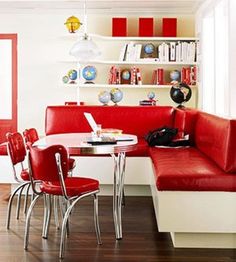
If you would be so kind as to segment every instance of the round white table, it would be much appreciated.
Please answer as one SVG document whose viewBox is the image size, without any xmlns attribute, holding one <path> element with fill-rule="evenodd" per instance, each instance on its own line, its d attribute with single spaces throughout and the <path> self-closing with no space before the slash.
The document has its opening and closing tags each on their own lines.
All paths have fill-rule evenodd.
<svg viewBox="0 0 236 262">
<path fill-rule="evenodd" d="M 34 146 L 42 147 L 46 147 L 52 145 L 58 144 L 62 145 L 67 148 L 70 155 L 110 155 L 113 157 L 114 163 L 114 174 L 113 197 L 113 216 L 115 229 L 116 239 L 118 240 L 122 239 L 122 202 L 124 186 L 125 169 L 126 159 L 126 152 L 132 151 L 136 149 L 137 139 L 136 135 L 125 134 L 114 137 L 118 140 L 116 144 L 94 145 L 89 144 L 85 141 L 92 137 L 90 133 L 64 133 L 62 134 L 57 134 L 45 136 L 34 143 Z"/>
</svg>

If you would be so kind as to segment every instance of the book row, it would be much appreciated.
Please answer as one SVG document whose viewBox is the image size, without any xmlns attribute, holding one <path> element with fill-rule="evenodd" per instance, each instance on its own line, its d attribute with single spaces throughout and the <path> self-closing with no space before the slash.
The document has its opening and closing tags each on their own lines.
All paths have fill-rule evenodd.
<svg viewBox="0 0 236 262">
<path fill-rule="evenodd" d="M 188 42 L 184 41 L 180 41 L 176 42 L 163 42 L 156 46 L 150 43 L 144 45 L 137 43 L 131 42 L 123 46 L 120 52 L 119 61 L 145 61 L 144 59 L 152 60 L 159 62 L 182 62 L 193 63 L 198 61 L 199 53 L 199 42 L 192 41 Z"/>
<path fill-rule="evenodd" d="M 173 84 L 177 82 L 180 82 L 185 83 L 188 85 L 195 85 L 197 81 L 198 77 L 197 76 L 198 73 L 197 66 L 191 66 L 189 67 L 182 67 L 181 71 L 175 70 L 174 70 L 170 72 L 162 68 L 158 68 L 154 70 L 153 69 L 152 75 L 151 84 L 156 85 L 164 85 Z M 122 69 L 118 67 L 114 66 L 113 65 L 110 69 L 108 83 L 114 85 L 119 84 L 142 85 L 142 75 L 140 69 L 140 68 L 134 66 L 129 69 Z"/>
</svg>

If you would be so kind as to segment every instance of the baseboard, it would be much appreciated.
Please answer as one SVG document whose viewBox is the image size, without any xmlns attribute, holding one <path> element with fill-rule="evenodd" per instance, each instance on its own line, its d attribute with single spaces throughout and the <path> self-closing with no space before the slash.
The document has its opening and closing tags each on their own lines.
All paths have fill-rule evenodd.
<svg viewBox="0 0 236 262">
<path fill-rule="evenodd" d="M 171 232 L 171 237 L 173 244 L 175 248 L 236 248 L 236 234 L 234 233 L 181 233 Z"/>
</svg>

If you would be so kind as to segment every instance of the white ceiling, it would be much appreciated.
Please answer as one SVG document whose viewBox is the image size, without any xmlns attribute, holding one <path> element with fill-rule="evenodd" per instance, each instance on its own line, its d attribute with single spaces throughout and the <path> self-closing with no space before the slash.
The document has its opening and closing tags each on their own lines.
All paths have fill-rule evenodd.
<svg viewBox="0 0 236 262">
<path fill-rule="evenodd" d="M 145 12 L 170 13 L 177 13 L 194 14 L 199 7 L 205 0 L 162 0 L 123 0 L 114 1 L 110 0 L 86 0 L 88 12 L 94 12 L 103 10 L 113 12 L 111 13 L 124 11 L 127 12 L 138 12 L 136 11 Z M 10 10 L 14 11 L 34 9 L 41 10 L 51 9 L 55 10 L 70 9 L 83 9 L 84 0 L 54 0 L 48 1 L 44 0 L 38 1 L 40 0 L 14 0 L 16 1 L 8 0 L 0 0 L 0 11 L 2 12 Z"/>
</svg>

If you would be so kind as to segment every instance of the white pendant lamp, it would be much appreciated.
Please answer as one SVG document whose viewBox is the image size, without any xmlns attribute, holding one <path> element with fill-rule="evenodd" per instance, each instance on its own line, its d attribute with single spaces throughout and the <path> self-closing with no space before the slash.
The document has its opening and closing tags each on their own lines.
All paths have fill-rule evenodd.
<svg viewBox="0 0 236 262">
<path fill-rule="evenodd" d="M 99 49 L 96 44 L 92 41 L 91 37 L 88 36 L 87 31 L 87 15 L 86 0 L 85 0 L 84 5 L 84 35 L 80 37 L 79 41 L 74 44 L 70 51 L 70 55 L 74 56 L 78 61 L 87 61 L 92 60 L 99 56 L 101 53 Z"/>
</svg>

